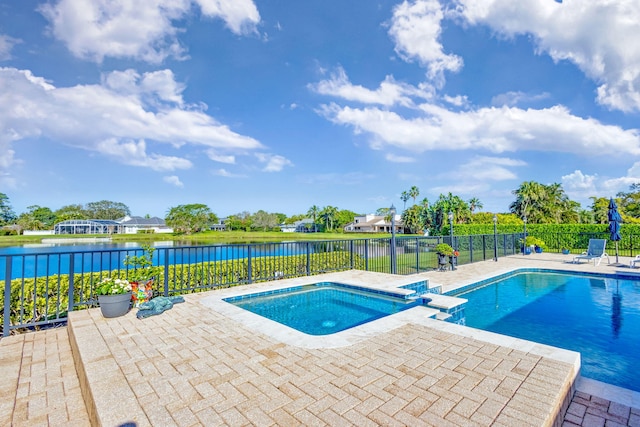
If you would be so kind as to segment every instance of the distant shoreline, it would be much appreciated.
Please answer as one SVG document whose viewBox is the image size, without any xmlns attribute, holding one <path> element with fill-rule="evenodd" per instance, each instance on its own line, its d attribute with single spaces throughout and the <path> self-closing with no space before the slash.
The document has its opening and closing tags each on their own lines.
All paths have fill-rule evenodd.
<svg viewBox="0 0 640 427">
<path fill-rule="evenodd" d="M 113 238 L 109 237 L 80 237 L 76 238 L 43 238 L 41 243 L 76 243 L 80 242 L 89 243 L 96 243 L 111 242 Z"/>
</svg>

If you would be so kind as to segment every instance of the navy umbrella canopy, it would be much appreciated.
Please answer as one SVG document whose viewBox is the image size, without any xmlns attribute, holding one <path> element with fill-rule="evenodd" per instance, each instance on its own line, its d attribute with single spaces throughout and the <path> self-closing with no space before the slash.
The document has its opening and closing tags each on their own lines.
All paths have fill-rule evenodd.
<svg viewBox="0 0 640 427">
<path fill-rule="evenodd" d="M 618 263 L 618 244 L 617 242 L 621 240 L 620 228 L 622 221 L 621 215 L 619 214 L 617 206 L 613 198 L 610 198 L 608 214 L 609 223 L 610 239 L 611 240 L 616 242 L 616 259 L 616 263 Z"/>
</svg>

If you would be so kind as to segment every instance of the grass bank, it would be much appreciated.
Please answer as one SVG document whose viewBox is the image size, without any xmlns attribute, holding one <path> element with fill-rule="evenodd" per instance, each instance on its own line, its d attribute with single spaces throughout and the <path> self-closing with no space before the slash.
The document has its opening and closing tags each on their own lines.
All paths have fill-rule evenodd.
<svg viewBox="0 0 640 427">
<path fill-rule="evenodd" d="M 188 245 L 223 244 L 254 243 L 290 241 L 329 240 L 357 239 L 368 238 L 384 238 L 390 236 L 386 234 L 373 234 L 355 233 L 351 234 L 339 233 L 293 233 L 269 232 L 223 231 L 208 231 L 189 235 L 159 234 L 115 234 L 111 236 L 113 242 L 135 242 L 148 243 L 158 241 L 173 241 L 177 243 Z M 37 243 L 49 238 L 67 238 L 108 237 L 104 235 L 60 235 L 26 236 L 19 235 L 17 236 L 0 236 L 0 246 L 10 246 Z"/>
</svg>

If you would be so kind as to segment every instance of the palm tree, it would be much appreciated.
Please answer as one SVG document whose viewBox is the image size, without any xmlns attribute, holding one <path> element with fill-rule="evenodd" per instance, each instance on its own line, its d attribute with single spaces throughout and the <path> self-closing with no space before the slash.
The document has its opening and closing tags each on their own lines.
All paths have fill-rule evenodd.
<svg viewBox="0 0 640 427">
<path fill-rule="evenodd" d="M 545 196 L 545 189 L 543 185 L 537 182 L 531 181 L 523 182 L 518 189 L 511 191 L 516 196 L 516 200 L 510 205 L 511 212 L 517 215 L 521 218 L 526 216 L 529 220 L 529 222 L 538 222 L 540 202 Z M 535 220 L 531 217 L 534 212 L 536 217 Z"/>
<path fill-rule="evenodd" d="M 415 202 L 416 198 L 419 196 L 419 190 L 417 186 L 412 186 L 410 190 L 409 191 L 409 195 L 413 200 L 415 206 Z"/>
<path fill-rule="evenodd" d="M 320 212 L 320 208 L 318 206 L 315 205 L 311 206 L 307 212 L 307 216 L 311 216 L 313 220 L 314 232 L 317 232 L 316 223 L 317 216 L 318 216 Z"/>
<path fill-rule="evenodd" d="M 421 228 L 422 224 L 420 213 L 421 208 L 415 205 L 410 208 L 402 213 L 402 222 L 405 229 L 408 229 L 411 234 L 414 234 Z"/>
<path fill-rule="evenodd" d="M 403 210 L 406 210 L 406 203 L 410 197 L 411 197 L 407 191 L 403 191 L 401 194 L 401 199 L 403 202 L 404 203 Z"/>
<path fill-rule="evenodd" d="M 332 231 L 333 229 L 333 223 L 335 222 L 338 211 L 338 207 L 329 206 L 325 206 L 320 212 L 320 217 L 324 219 L 326 228 L 327 230 Z"/>
<path fill-rule="evenodd" d="M 427 198 L 424 198 L 420 203 L 420 212 L 419 216 L 424 230 L 428 231 L 432 224 L 433 223 L 431 213 L 429 202 Z"/>
<path fill-rule="evenodd" d="M 608 223 L 608 207 L 609 199 L 602 197 L 595 197 L 593 196 L 589 198 L 592 200 L 591 211 L 592 209 L 592 217 L 597 224 L 604 224 Z"/>
<path fill-rule="evenodd" d="M 618 192 L 616 195 L 616 202 L 618 203 L 618 207 L 625 212 L 627 216 L 630 216 L 636 218 L 640 218 L 640 183 L 631 184 L 629 192 Z"/>
<path fill-rule="evenodd" d="M 528 182 L 523 182 L 520 187 L 512 192 L 516 196 L 516 200 L 510 206 L 511 212 L 521 217 L 526 216 L 531 223 L 560 223 L 564 221 L 576 221 L 579 217 L 579 203 L 570 200 L 562 188 L 560 184 L 556 183 L 545 185 L 532 181 Z"/>
<path fill-rule="evenodd" d="M 481 209 L 483 208 L 483 204 L 482 203 L 478 198 L 474 197 L 468 201 L 469 207 L 471 214 L 473 214 L 476 208 L 477 209 Z"/>
</svg>

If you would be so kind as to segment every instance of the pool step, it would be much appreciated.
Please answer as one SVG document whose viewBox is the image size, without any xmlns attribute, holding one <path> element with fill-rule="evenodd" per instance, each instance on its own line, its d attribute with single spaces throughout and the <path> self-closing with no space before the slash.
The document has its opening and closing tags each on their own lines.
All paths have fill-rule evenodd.
<svg viewBox="0 0 640 427">
<path fill-rule="evenodd" d="M 434 319 L 446 321 L 452 323 L 464 323 L 464 307 L 467 301 L 466 299 L 462 298 L 448 296 L 437 294 L 423 294 L 424 297 L 431 300 L 425 306 L 439 310 Z"/>
<path fill-rule="evenodd" d="M 440 311 L 435 315 L 435 319 L 437 320 L 446 321 L 453 317 L 451 316 L 453 315 L 444 312 L 440 312 Z"/>
</svg>

